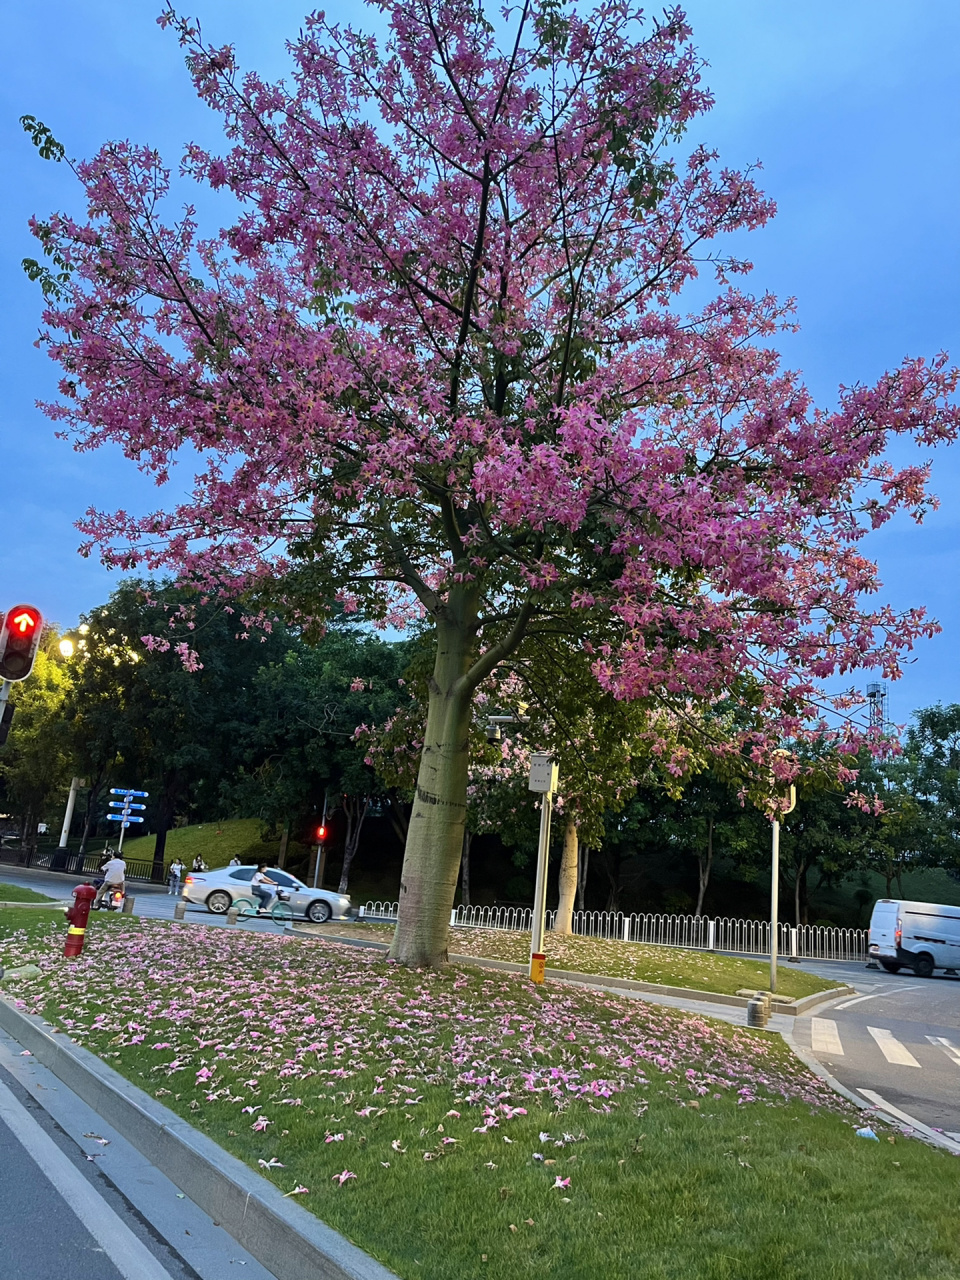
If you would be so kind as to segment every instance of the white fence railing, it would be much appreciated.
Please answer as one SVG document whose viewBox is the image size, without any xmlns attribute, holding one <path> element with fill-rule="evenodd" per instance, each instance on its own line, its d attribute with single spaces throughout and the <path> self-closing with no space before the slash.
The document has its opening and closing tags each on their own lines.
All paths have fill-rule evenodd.
<svg viewBox="0 0 960 1280">
<path fill-rule="evenodd" d="M 747 955 L 770 955 L 770 923 L 765 921 L 649 913 L 632 914 L 604 911 L 578 911 L 573 914 L 572 929 L 576 935 L 628 942 L 662 945 L 686 949 L 711 950 Z M 866 960 L 868 931 L 862 929 L 822 926 L 792 926 L 783 922 L 779 926 L 779 953 L 785 957 L 846 961 Z M 532 909 L 515 907 L 461 906 L 451 912 L 451 926 L 527 931 L 532 928 Z M 396 920 L 398 909 L 397 901 L 370 901 L 360 908 L 360 917 Z M 552 928 L 556 912 L 547 911 L 547 929 Z"/>
</svg>

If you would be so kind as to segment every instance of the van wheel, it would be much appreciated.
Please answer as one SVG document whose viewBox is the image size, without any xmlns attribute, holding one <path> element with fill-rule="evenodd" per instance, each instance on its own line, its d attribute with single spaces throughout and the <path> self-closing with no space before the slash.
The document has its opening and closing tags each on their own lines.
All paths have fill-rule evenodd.
<svg viewBox="0 0 960 1280">
<path fill-rule="evenodd" d="M 912 965 L 914 973 L 917 977 L 924 978 L 929 978 L 933 975 L 934 969 L 934 963 L 932 957 L 925 953 L 923 953 L 914 960 Z"/>
<path fill-rule="evenodd" d="M 902 967 L 900 963 L 884 960 L 880 960 L 881 967 L 888 973 L 895 974 L 899 972 Z"/>
</svg>

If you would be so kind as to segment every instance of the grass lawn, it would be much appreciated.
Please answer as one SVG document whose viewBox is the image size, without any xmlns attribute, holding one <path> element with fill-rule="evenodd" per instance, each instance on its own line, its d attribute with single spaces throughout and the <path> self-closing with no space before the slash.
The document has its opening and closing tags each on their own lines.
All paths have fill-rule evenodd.
<svg viewBox="0 0 960 1280">
<path fill-rule="evenodd" d="M 768 989 L 770 964 L 712 953 L 644 944 L 633 944 L 580 937 L 563 937 L 547 934 L 545 945 L 548 968 L 609 976 L 733 995 L 739 989 Z M 451 930 L 450 953 L 528 963 L 530 947 L 530 932 L 461 928 Z M 778 966 L 778 994 L 797 998 L 842 985 L 804 972 L 795 966 L 782 963 Z M 389 941 L 393 933 L 393 926 L 332 924 L 318 927 L 317 932 L 375 938 L 379 941 Z"/>
<path fill-rule="evenodd" d="M 55 900 L 47 896 L 18 885 L 0 882 L 0 902 L 51 903 Z"/>
<path fill-rule="evenodd" d="M 960 1275 L 960 1239 L 955 1208 L 960 1190 L 960 1161 L 909 1139 L 864 1141 L 853 1134 L 860 1117 L 795 1060 L 778 1037 L 627 1000 L 460 966 L 440 973 L 409 972 L 368 951 L 318 941 L 118 917 L 92 922 L 84 955 L 74 964 L 61 960 L 62 933 L 26 911 L 0 911 L 0 945 L 6 965 L 35 961 L 44 974 L 17 987 L 25 1008 L 42 1013 L 408 1280 L 514 1280 L 518 1276 L 621 1280 L 922 1280 Z"/>
</svg>

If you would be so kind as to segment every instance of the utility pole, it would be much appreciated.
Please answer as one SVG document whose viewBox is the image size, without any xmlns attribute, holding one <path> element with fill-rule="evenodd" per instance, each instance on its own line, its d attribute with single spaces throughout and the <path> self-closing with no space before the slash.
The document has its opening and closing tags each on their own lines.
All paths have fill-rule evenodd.
<svg viewBox="0 0 960 1280">
<path fill-rule="evenodd" d="M 86 784 L 87 780 L 74 776 L 71 783 L 65 816 L 59 843 L 59 849 L 67 849 L 69 833 L 73 817 L 78 790 Z"/>
</svg>

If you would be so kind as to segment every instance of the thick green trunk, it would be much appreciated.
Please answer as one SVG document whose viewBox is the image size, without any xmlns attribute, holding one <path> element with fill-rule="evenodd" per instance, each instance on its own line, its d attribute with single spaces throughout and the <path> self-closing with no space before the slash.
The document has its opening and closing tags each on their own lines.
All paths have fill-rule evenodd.
<svg viewBox="0 0 960 1280">
<path fill-rule="evenodd" d="M 572 932 L 572 920 L 578 883 L 579 843 L 576 819 L 571 813 L 566 818 L 562 856 L 559 874 L 559 901 L 554 923 L 553 933 L 569 936 Z"/>
<path fill-rule="evenodd" d="M 415 967 L 439 967 L 447 961 L 450 912 L 453 906 L 463 845 L 468 771 L 468 751 L 472 690 L 467 688 L 463 679 L 471 658 L 467 629 L 463 623 L 439 622 L 434 672 L 430 683 L 427 723 L 415 796 L 408 829 L 400 887 L 398 923 L 390 953 L 391 958 Z"/>
</svg>

